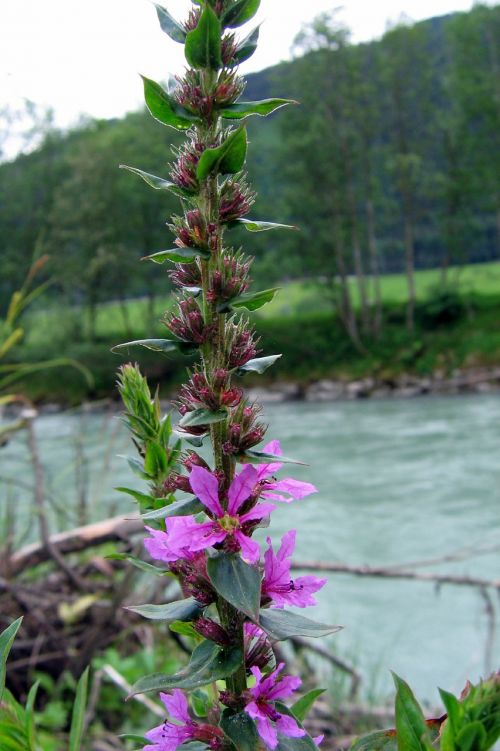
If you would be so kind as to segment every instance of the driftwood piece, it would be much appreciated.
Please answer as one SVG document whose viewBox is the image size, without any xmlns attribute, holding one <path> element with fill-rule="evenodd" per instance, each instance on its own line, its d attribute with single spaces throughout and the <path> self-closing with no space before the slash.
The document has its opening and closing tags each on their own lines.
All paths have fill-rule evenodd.
<svg viewBox="0 0 500 751">
<path fill-rule="evenodd" d="M 307 571 L 328 572 L 358 576 L 366 576 L 370 577 L 412 580 L 440 584 L 475 587 L 482 589 L 489 588 L 500 590 L 500 579 L 492 580 L 477 577 L 463 576 L 406 570 L 396 565 L 384 567 L 357 566 L 340 563 L 308 562 L 294 562 L 291 567 L 296 570 Z"/>
<path fill-rule="evenodd" d="M 139 517 L 119 516 L 110 519 L 76 528 L 68 531 L 56 534 L 50 537 L 51 544 L 60 554 L 65 555 L 83 551 L 110 541 L 126 540 L 144 530 L 144 524 Z M 46 547 L 43 543 L 34 543 L 24 547 L 15 553 L 3 564 L 5 568 L 4 575 L 14 576 L 29 568 L 36 566 L 49 560 L 50 556 Z"/>
</svg>

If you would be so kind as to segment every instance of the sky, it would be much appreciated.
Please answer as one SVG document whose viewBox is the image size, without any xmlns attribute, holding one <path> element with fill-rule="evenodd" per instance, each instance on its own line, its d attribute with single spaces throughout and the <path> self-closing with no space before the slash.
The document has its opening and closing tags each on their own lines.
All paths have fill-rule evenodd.
<svg viewBox="0 0 500 751">
<path fill-rule="evenodd" d="M 138 73 L 160 81 L 183 69 L 182 46 L 172 41 L 160 30 L 153 5 L 147 0 L 1 0 L 0 49 L 0 109 L 7 104 L 15 108 L 26 98 L 54 109 L 56 125 L 63 127 L 76 123 L 81 114 L 102 118 L 116 117 L 142 105 L 142 89 Z M 289 58 L 293 40 L 302 26 L 320 13 L 339 6 L 342 0 L 262 0 L 256 23 L 263 21 L 259 50 L 242 68 L 243 73 L 261 69 Z M 354 41 L 365 41 L 381 36 L 389 23 L 395 22 L 403 16 L 415 21 L 473 7 L 471 0 L 345 0 L 339 17 L 351 28 Z M 191 4 L 188 0 L 163 0 L 172 14 L 182 20 Z"/>
</svg>

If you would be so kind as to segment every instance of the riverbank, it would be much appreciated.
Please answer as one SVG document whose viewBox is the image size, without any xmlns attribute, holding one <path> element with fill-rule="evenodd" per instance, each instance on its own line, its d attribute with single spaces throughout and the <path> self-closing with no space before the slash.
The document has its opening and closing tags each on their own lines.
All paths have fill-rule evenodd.
<svg viewBox="0 0 500 751">
<path fill-rule="evenodd" d="M 240 383 L 265 401 L 283 401 L 288 399 L 329 400 L 380 397 L 409 397 L 421 394 L 474 392 L 483 393 L 498 387 L 500 366 L 500 297 L 478 296 L 444 308 L 422 303 L 417 306 L 415 330 L 411 333 L 405 326 L 405 305 L 385 305 L 384 322 L 380 336 L 362 335 L 362 348 L 354 346 L 335 314 L 326 311 L 269 318 L 255 317 L 261 354 L 282 354 L 281 358 L 262 376 L 248 374 Z M 110 346 L 124 341 L 144 338 L 144 330 L 125 332 L 113 329 L 97 341 L 87 341 L 50 331 L 42 345 L 40 338 L 29 340 L 18 352 L 18 360 L 28 365 L 62 357 L 79 362 L 91 372 L 94 382 L 89 386 L 78 369 L 69 366 L 33 371 L 17 388 L 38 404 L 56 403 L 73 407 L 83 402 L 117 398 L 116 373 L 121 364 L 131 360 L 138 362 L 154 388 L 158 387 L 165 400 L 175 393 L 185 377 L 186 369 L 193 360 L 177 354 L 164 355 L 137 347 L 120 356 L 111 353 Z M 146 333 L 153 338 L 165 337 L 165 329 L 160 325 Z"/>
</svg>

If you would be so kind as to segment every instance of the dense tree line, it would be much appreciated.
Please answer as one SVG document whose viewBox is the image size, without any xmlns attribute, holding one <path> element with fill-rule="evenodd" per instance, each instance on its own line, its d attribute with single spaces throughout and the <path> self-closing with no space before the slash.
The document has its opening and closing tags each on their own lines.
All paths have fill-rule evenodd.
<svg viewBox="0 0 500 751">
<path fill-rule="evenodd" d="M 499 121 L 500 99 L 500 7 L 478 5 L 470 12 L 390 29 L 379 42 L 352 46 L 348 31 L 338 24 L 334 13 L 319 17 L 297 37 L 297 59 L 250 77 L 247 98 L 262 99 L 279 91 L 302 102 L 287 119 L 275 114 L 267 130 L 249 126 L 254 146 L 248 167 L 261 194 L 253 212 L 256 218 L 274 220 L 284 215 L 302 231 L 253 237 L 254 275 L 265 277 L 308 277 L 321 280 L 354 342 L 380 331 L 383 315 L 378 279 L 380 272 L 406 270 L 408 281 L 407 324 L 413 327 L 415 296 L 413 276 L 416 267 L 440 265 L 445 283 L 450 265 L 497 258 L 500 253 Z M 168 178 L 170 149 L 175 134 L 139 112 L 118 120 L 86 123 L 69 134 L 48 133 L 40 149 L 0 166 L 0 226 L 3 232 L 0 264 L 0 299 L 5 301 L 24 275 L 35 246 L 51 255 L 57 294 L 72 304 L 85 303 L 91 320 L 97 304 L 108 299 L 123 300 L 152 289 L 151 296 L 168 288 L 168 274 L 145 263 L 138 271 L 135 258 L 169 247 L 173 239 L 164 223 L 175 205 L 167 192 L 149 190 L 140 179 L 117 167 L 122 162 Z M 259 257 L 264 242 L 268 250 L 265 261 Z M 348 281 L 355 274 L 355 290 Z"/>
</svg>

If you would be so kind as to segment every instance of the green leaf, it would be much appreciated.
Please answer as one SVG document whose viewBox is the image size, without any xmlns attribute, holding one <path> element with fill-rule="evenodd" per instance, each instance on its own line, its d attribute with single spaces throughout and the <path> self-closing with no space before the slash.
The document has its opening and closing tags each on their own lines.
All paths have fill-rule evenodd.
<svg viewBox="0 0 500 751">
<path fill-rule="evenodd" d="M 17 633 L 22 623 L 22 616 L 8 626 L 0 635 L 0 701 L 2 698 L 5 686 L 6 670 L 6 664 L 8 656 Z"/>
<path fill-rule="evenodd" d="M 450 724 L 454 734 L 456 734 L 460 727 L 461 720 L 463 713 L 463 709 L 458 700 L 454 695 L 442 689 L 438 689 L 447 712 L 448 718 L 447 722 Z"/>
<path fill-rule="evenodd" d="M 237 0 L 224 14 L 222 18 L 222 23 L 223 27 L 236 28 L 242 25 L 252 18 L 258 11 L 260 4 L 260 0 Z"/>
<path fill-rule="evenodd" d="M 272 301 L 280 288 L 273 288 L 253 293 L 247 293 L 239 296 L 219 305 L 217 308 L 218 313 L 227 312 L 233 309 L 244 308 L 250 311 L 254 311 L 259 309 Z"/>
<path fill-rule="evenodd" d="M 278 360 L 283 355 L 279 354 L 250 360 L 246 363 L 235 370 L 238 375 L 243 375 L 248 372 L 254 372 L 252 373 L 262 374 Z"/>
<path fill-rule="evenodd" d="M 395 730 L 391 729 L 392 730 L 381 731 L 377 731 L 361 738 L 355 741 L 349 751 L 398 751 L 398 748 Z"/>
<path fill-rule="evenodd" d="M 194 499 L 181 500 L 150 512 L 141 515 L 141 518 L 145 521 L 164 519 L 175 516 L 186 516 L 196 514 L 204 510 L 204 507 L 197 498 L 192 498 Z"/>
<path fill-rule="evenodd" d="M 185 189 L 178 186 L 174 183 L 139 169 L 122 164 L 119 164 L 120 169 L 125 169 L 132 173 L 141 177 L 148 185 L 156 190 L 167 190 L 182 198 L 192 198 L 193 193 Z"/>
<path fill-rule="evenodd" d="M 278 109 L 288 104 L 297 103 L 292 100 L 274 98 L 276 99 L 269 99 L 253 102 L 239 102 L 225 106 L 219 110 L 220 115 L 225 119 L 236 120 L 242 119 L 249 116 L 255 115 L 263 117 L 267 116 Z"/>
<path fill-rule="evenodd" d="M 147 474 L 157 479 L 163 479 L 169 468 L 168 461 L 165 449 L 154 441 L 152 441 L 147 443 L 144 461 L 144 469 Z"/>
<path fill-rule="evenodd" d="M 186 59 L 190 66 L 194 68 L 201 69 L 209 68 L 213 70 L 217 70 L 222 67 L 221 50 L 221 24 L 214 10 L 207 4 L 201 15 L 196 28 L 187 33 L 185 41 L 185 53 Z"/>
<path fill-rule="evenodd" d="M 135 567 L 147 573 L 162 576 L 169 574 L 169 570 L 161 569 L 130 554 L 126 553 L 113 553 L 106 556 L 106 558 L 114 560 L 127 560 Z"/>
<path fill-rule="evenodd" d="M 79 679 L 77 686 L 75 700 L 73 708 L 70 732 L 68 751 L 80 751 L 84 727 L 84 722 L 86 707 L 89 673 L 88 666 Z"/>
<path fill-rule="evenodd" d="M 175 621 L 169 625 L 170 632 L 171 631 L 187 637 L 200 639 L 200 636 L 195 630 L 191 623 L 187 622 Z"/>
<path fill-rule="evenodd" d="M 242 662 L 243 657 L 241 649 L 237 648 L 223 649 L 210 640 L 205 640 L 194 649 L 189 664 L 175 675 L 153 674 L 140 679 L 133 687 L 130 695 L 133 696 L 139 693 L 168 690 L 172 688 L 180 688 L 188 690 L 203 686 L 231 675 L 238 669 Z"/>
<path fill-rule="evenodd" d="M 317 698 L 326 691 L 326 689 L 318 688 L 309 691 L 291 706 L 291 711 L 295 718 L 301 722 L 303 722 L 314 703 Z"/>
<path fill-rule="evenodd" d="M 194 427 L 219 423 L 227 419 L 228 413 L 226 409 L 221 409 L 213 411 L 203 408 L 199 408 L 186 413 L 179 422 L 180 427 Z"/>
<path fill-rule="evenodd" d="M 280 456 L 260 451 L 248 450 L 242 454 L 241 454 L 236 457 L 239 462 L 244 463 L 256 464 L 273 462 L 279 462 L 285 464 L 291 464 L 304 465 L 304 463 L 299 461 L 282 456 Z"/>
<path fill-rule="evenodd" d="M 486 745 L 487 735 L 484 725 L 479 721 L 474 721 L 463 727 L 457 735 L 455 743 L 457 751 L 481 751 L 485 751 L 489 747 Z"/>
<path fill-rule="evenodd" d="M 246 563 L 239 555 L 229 554 L 223 552 L 207 560 L 207 569 L 208 575 L 217 593 L 234 607 L 254 620 L 258 620 L 259 614 L 261 594 L 261 576 L 257 568 Z"/>
<path fill-rule="evenodd" d="M 187 34 L 183 26 L 174 19 L 166 9 L 159 5 L 155 4 L 156 9 L 161 29 L 174 41 L 184 44 Z"/>
<path fill-rule="evenodd" d="M 143 80 L 145 101 L 148 109 L 152 116 L 161 123 L 178 130 L 185 130 L 191 127 L 198 119 L 178 105 L 172 97 L 157 83 L 141 75 Z"/>
<path fill-rule="evenodd" d="M 156 352 L 167 353 L 178 351 L 187 351 L 182 345 L 189 344 L 178 340 L 168 339 L 144 339 L 142 340 L 136 340 L 116 345 L 111 348 L 111 352 L 115 353 L 133 346 L 140 346 Z"/>
<path fill-rule="evenodd" d="M 134 457 L 129 457 L 122 455 L 117 456 L 126 460 L 132 472 L 142 479 L 148 480 L 151 479 L 144 471 L 142 462 L 138 459 Z"/>
<path fill-rule="evenodd" d="M 188 598 L 183 600 L 159 605 L 152 604 L 148 604 L 137 606 L 128 606 L 125 608 L 145 618 L 153 620 L 161 620 L 166 622 L 183 621 L 191 621 L 201 614 L 200 606 L 194 598 Z"/>
<path fill-rule="evenodd" d="M 35 732 L 35 716 L 34 707 L 38 690 L 41 681 L 37 681 L 31 688 L 28 694 L 25 709 L 25 730 L 28 746 L 27 751 L 37 751 L 37 748 Z"/>
<path fill-rule="evenodd" d="M 241 218 L 233 222 L 231 226 L 243 225 L 246 230 L 250 232 L 259 232 L 280 229 L 286 229 L 297 230 L 297 226 L 281 224 L 263 221 L 252 220 Z"/>
<path fill-rule="evenodd" d="M 334 633 L 342 629 L 342 627 L 320 623 L 311 620 L 295 613 L 283 610 L 266 609 L 261 611 L 258 623 L 269 635 L 274 640 L 279 641 L 288 639 L 296 636 L 318 638 Z"/>
<path fill-rule="evenodd" d="M 393 676 L 397 691 L 396 695 L 395 704 L 396 728 L 399 751 L 427 751 L 429 738 L 426 724 L 422 711 L 411 690 L 407 683 L 394 673 Z"/>
<path fill-rule="evenodd" d="M 238 65 L 250 58 L 253 55 L 257 48 L 260 30 L 260 24 L 246 37 L 238 44 L 234 57 L 236 65 Z"/>
<path fill-rule="evenodd" d="M 257 751 L 260 747 L 260 741 L 254 721 L 249 716 L 245 711 L 235 713 L 231 710 L 227 709 L 223 712 L 220 725 L 225 734 L 232 742 L 238 751 Z"/>
<path fill-rule="evenodd" d="M 145 745 L 149 742 L 148 741 L 145 737 L 134 734 L 124 733 L 126 734 L 121 734 L 117 736 L 120 739 L 127 740 L 144 745 Z"/>
<path fill-rule="evenodd" d="M 177 263 L 187 263 L 194 262 L 199 257 L 207 260 L 211 257 L 211 253 L 209 250 L 198 248 L 179 247 L 174 249 L 158 252 L 144 257 L 140 260 L 148 260 L 158 264 L 162 264 L 166 261 L 169 261 Z"/>
<path fill-rule="evenodd" d="M 124 487 L 116 487 L 115 490 L 129 495 L 133 497 L 137 502 L 142 510 L 142 508 L 149 509 L 157 503 L 162 500 L 167 500 L 165 499 L 159 499 L 147 494 L 142 493 L 133 489 L 128 488 Z"/>
<path fill-rule="evenodd" d="M 197 177 L 200 181 L 206 179 L 211 173 L 216 172 L 222 174 L 234 174 L 239 172 L 243 167 L 245 162 L 247 150 L 247 138 L 246 131 L 244 126 L 240 126 L 238 129 L 234 130 L 222 144 L 218 147 L 206 149 L 200 157 L 197 167 Z"/>
</svg>

